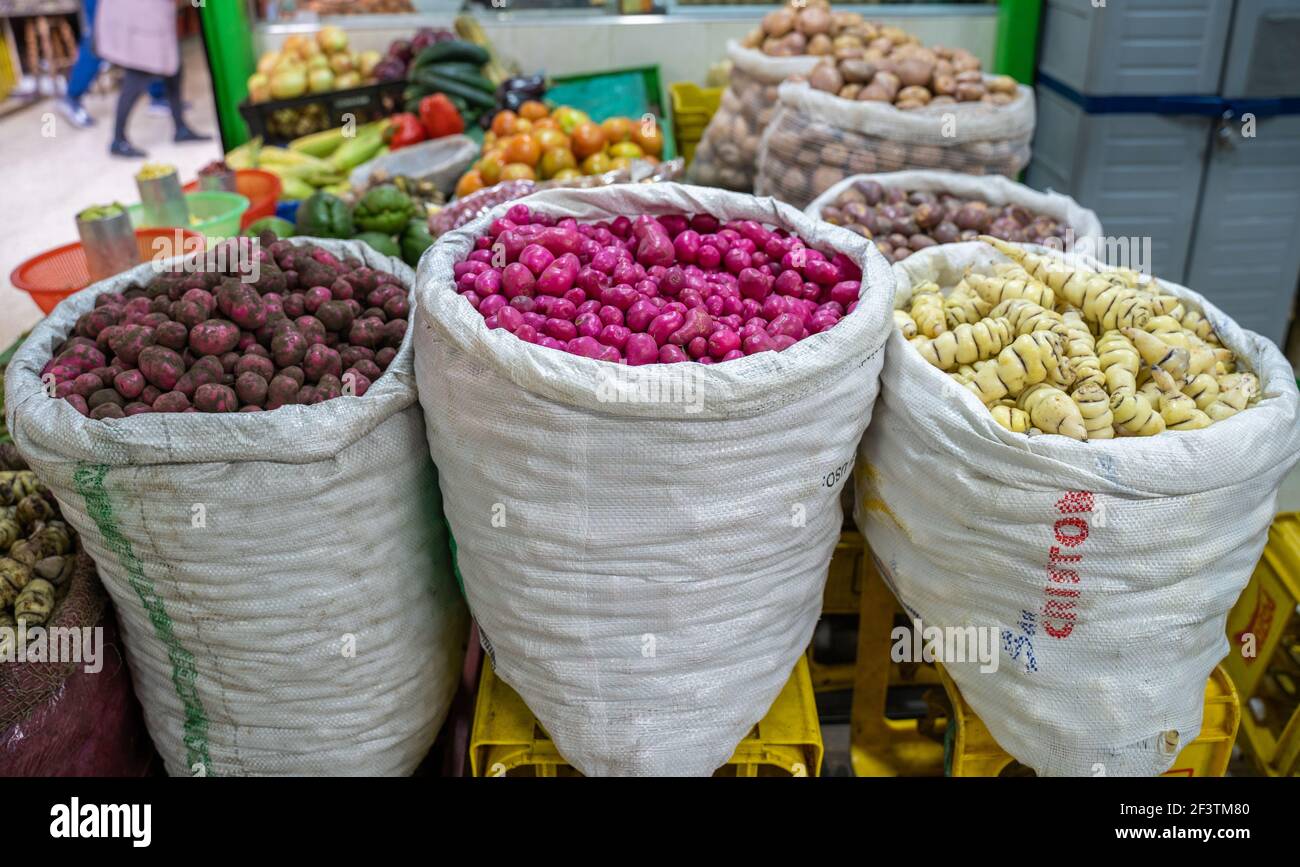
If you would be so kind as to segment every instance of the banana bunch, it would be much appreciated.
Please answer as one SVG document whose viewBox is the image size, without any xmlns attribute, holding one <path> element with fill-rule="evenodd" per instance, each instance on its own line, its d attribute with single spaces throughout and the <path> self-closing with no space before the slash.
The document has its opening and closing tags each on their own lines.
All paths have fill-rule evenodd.
<svg viewBox="0 0 1300 867">
<path fill-rule="evenodd" d="M 1129 270 L 1096 272 L 986 236 L 980 238 L 1011 260 L 995 264 L 988 273 L 967 272 L 959 283 L 945 291 L 934 282 L 917 285 L 907 309 L 894 310 L 895 325 L 923 358 L 980 398 L 999 425 L 1017 433 L 1062 435 L 1082 441 L 1200 429 L 1249 408 L 1260 399 L 1260 382 L 1216 336 L 1203 314 L 1161 289 L 1158 283 Z"/>
</svg>

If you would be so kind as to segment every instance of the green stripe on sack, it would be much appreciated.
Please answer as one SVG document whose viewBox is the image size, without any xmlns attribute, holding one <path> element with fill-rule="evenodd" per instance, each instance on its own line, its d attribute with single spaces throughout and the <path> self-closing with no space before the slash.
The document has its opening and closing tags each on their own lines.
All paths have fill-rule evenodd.
<svg viewBox="0 0 1300 867">
<path fill-rule="evenodd" d="M 185 710 L 184 735 L 188 767 L 198 776 L 211 776 L 213 770 L 208 748 L 207 736 L 209 723 L 195 685 L 197 673 L 193 654 L 184 648 L 176 636 L 162 598 L 146 575 L 141 561 L 135 554 L 129 541 L 120 531 L 110 498 L 103 482 L 109 469 L 108 465 L 79 462 L 74 475 L 74 486 L 85 501 L 87 512 L 95 523 L 105 542 L 127 573 L 128 581 L 140 600 L 153 626 L 155 635 L 165 646 L 172 666 L 172 682 Z"/>
</svg>

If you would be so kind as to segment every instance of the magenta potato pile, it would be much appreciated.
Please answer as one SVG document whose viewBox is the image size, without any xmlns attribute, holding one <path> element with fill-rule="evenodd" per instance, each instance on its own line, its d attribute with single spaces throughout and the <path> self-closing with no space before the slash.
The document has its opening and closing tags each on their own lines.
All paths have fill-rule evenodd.
<svg viewBox="0 0 1300 867">
<path fill-rule="evenodd" d="M 310 243 L 271 242 L 268 235 L 252 254 L 259 257 L 255 283 L 240 279 L 253 273 L 250 261 L 243 271 L 225 267 L 212 250 L 198 272 L 166 271 L 120 293 L 101 293 L 42 371 L 42 379 L 53 374 L 56 395 L 93 420 L 116 419 L 148 412 L 256 412 L 293 404 L 309 405 L 349 394 L 361 397 L 392 361 L 407 329 L 408 287 L 395 275 L 369 268 L 352 256 L 341 257 Z M 226 257 L 232 264 L 241 260 L 233 255 Z"/>
<path fill-rule="evenodd" d="M 526 342 L 598 360 L 636 365 L 693 361 L 709 365 L 766 351 L 780 351 L 805 338 L 830 329 L 857 305 L 862 270 L 843 253 L 822 254 L 791 233 L 748 220 L 724 222 L 708 214 L 625 217 L 590 224 L 534 213 L 521 202 L 493 223 L 466 259 L 453 265 L 457 291 L 483 316 L 489 329 L 504 329 Z"/>
</svg>

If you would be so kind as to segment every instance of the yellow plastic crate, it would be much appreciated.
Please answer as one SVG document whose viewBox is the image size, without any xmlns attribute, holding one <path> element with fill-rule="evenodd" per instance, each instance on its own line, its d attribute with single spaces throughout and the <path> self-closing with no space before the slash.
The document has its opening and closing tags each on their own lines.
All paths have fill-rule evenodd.
<svg viewBox="0 0 1300 867">
<path fill-rule="evenodd" d="M 936 667 L 923 663 L 903 665 L 891 661 L 892 631 L 901 608 L 877 571 L 868 552 L 860 560 L 859 629 L 851 711 L 850 758 L 855 776 L 939 776 L 943 774 L 945 721 L 932 715 L 922 719 L 891 719 L 885 715 L 890 686 L 907 684 L 929 684 L 936 694 L 941 694 Z"/>
<path fill-rule="evenodd" d="M 862 560 L 865 555 L 865 542 L 861 534 L 855 530 L 844 530 L 833 553 L 824 590 L 822 615 L 852 615 L 858 611 L 862 570 Z M 806 656 L 814 689 L 819 692 L 852 688 L 855 668 L 854 663 L 819 663 L 813 648 L 810 644 Z"/>
<path fill-rule="evenodd" d="M 709 121 L 718 108 L 723 88 L 703 88 L 691 82 L 676 82 L 669 85 L 672 104 L 674 135 L 678 149 L 686 164 L 690 164 L 697 146 Z"/>
<path fill-rule="evenodd" d="M 470 743 L 471 775 L 532 777 L 583 776 L 560 755 L 552 741 L 518 694 L 497 677 L 489 661 L 485 659 L 480 680 Z M 767 714 L 740 743 L 731 759 L 713 775 L 719 777 L 770 777 L 819 776 L 824 749 L 806 660 L 801 659 Z"/>
<path fill-rule="evenodd" d="M 1271 776 L 1300 776 L 1300 704 L 1277 691 L 1278 677 L 1289 677 L 1300 683 L 1300 512 L 1279 515 L 1273 523 L 1263 555 L 1248 586 L 1228 617 L 1227 630 L 1231 651 L 1223 664 L 1246 705 L 1241 724 L 1243 745 L 1261 772 Z M 1253 642 L 1253 655 L 1246 656 L 1247 640 Z M 1252 707 L 1264 713 L 1262 719 L 1256 719 Z"/>
<path fill-rule="evenodd" d="M 1207 682 L 1201 734 L 1180 752 L 1164 777 L 1220 777 L 1225 774 L 1240 719 L 1236 689 L 1221 664 L 1215 668 Z M 949 774 L 955 777 L 1034 776 L 1033 771 L 1021 765 L 998 745 L 985 725 L 966 702 L 948 674 L 940 668 L 940 673 L 951 711 L 948 725 L 955 726 Z"/>
</svg>

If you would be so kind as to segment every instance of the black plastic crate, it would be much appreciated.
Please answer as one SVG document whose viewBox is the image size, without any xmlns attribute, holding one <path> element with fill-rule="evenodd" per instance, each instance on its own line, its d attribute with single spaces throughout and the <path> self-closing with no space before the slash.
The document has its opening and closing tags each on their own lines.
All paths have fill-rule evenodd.
<svg viewBox="0 0 1300 867">
<path fill-rule="evenodd" d="M 307 95 L 291 99 L 240 103 L 239 110 L 249 129 L 250 136 L 261 136 L 266 144 L 281 145 L 301 136 L 341 126 L 348 114 L 353 115 L 358 125 L 381 119 L 401 111 L 403 103 L 402 94 L 408 84 L 404 79 L 343 90 Z"/>
</svg>

